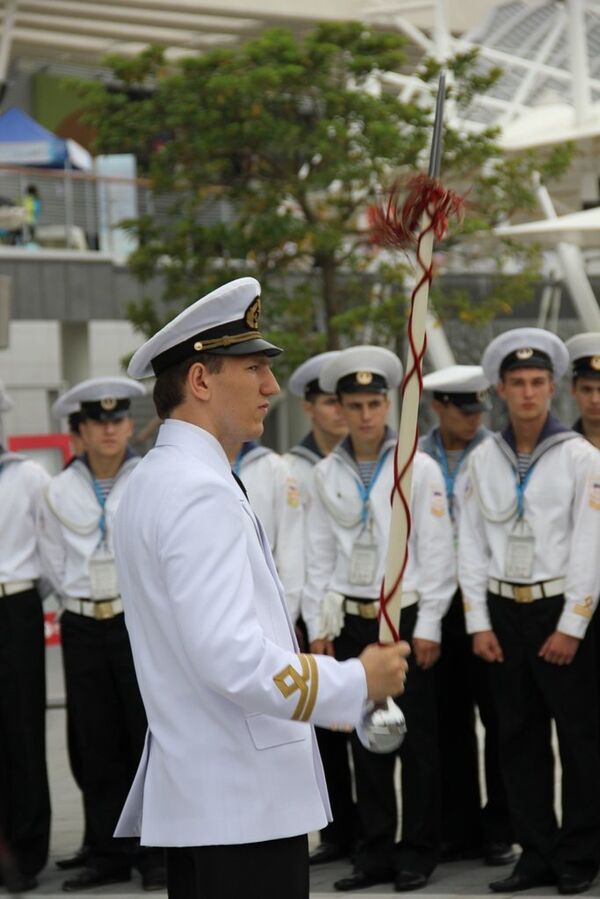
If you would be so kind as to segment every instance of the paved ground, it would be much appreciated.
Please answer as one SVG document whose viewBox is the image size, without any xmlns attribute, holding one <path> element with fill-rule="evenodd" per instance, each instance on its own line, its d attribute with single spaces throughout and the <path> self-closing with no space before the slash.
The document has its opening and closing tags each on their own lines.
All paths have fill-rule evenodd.
<svg viewBox="0 0 600 899">
<path fill-rule="evenodd" d="M 65 715 L 62 707 L 63 691 L 59 648 L 50 648 L 48 654 L 48 688 L 50 707 L 48 714 L 48 747 L 53 815 L 53 826 L 50 863 L 40 878 L 40 886 L 34 895 L 57 898 L 64 896 L 60 885 L 65 876 L 54 867 L 56 859 L 69 854 L 78 847 L 81 839 L 82 819 L 80 798 L 68 767 L 65 745 Z M 427 888 L 412 895 L 426 896 L 430 899 L 466 896 L 473 897 L 491 897 L 486 884 L 507 869 L 488 869 L 469 862 L 438 867 Z M 332 899 L 332 895 L 343 895 L 334 891 L 333 882 L 350 871 L 349 865 L 333 864 L 314 869 L 311 873 L 311 899 Z M 81 895 L 112 897 L 112 899 L 141 894 L 139 879 L 135 874 L 131 883 L 92 891 Z M 376 897 L 395 895 L 392 885 L 376 887 L 349 895 Z M 532 890 L 520 895 L 541 897 L 556 896 L 555 892 Z M 600 896 L 600 885 L 596 885 L 587 895 Z M 167 894 L 157 893 L 157 899 Z M 281 899 L 286 899 L 283 890 Z"/>
</svg>

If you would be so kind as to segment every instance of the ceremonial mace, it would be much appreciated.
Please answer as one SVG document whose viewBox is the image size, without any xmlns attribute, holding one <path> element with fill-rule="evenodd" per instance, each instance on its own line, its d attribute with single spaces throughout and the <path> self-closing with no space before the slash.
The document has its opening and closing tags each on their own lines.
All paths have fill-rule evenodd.
<svg viewBox="0 0 600 899">
<path fill-rule="evenodd" d="M 434 238 L 440 239 L 446 234 L 449 215 L 461 216 L 463 201 L 454 193 L 444 188 L 439 179 L 442 149 L 445 74 L 442 70 L 439 79 L 428 175 L 418 174 L 408 181 L 406 199 L 400 204 L 400 186 L 393 186 L 386 204 L 369 209 L 373 241 L 381 245 L 405 250 L 412 246 L 416 251 L 417 282 L 411 295 L 407 332 L 408 342 L 407 360 L 402 388 L 402 405 L 398 439 L 394 457 L 394 483 L 391 496 L 392 511 L 385 574 L 380 593 L 379 644 L 398 642 L 402 594 L 402 581 L 408 559 L 408 544 L 411 528 L 410 505 L 413 463 L 418 441 L 418 410 L 422 387 L 422 364 L 426 349 L 426 324 L 429 289 L 433 277 L 432 260 Z M 384 703 L 370 704 L 357 731 L 361 743 L 373 752 L 386 753 L 394 751 L 402 744 L 406 731 L 405 715 L 390 696 Z"/>
</svg>

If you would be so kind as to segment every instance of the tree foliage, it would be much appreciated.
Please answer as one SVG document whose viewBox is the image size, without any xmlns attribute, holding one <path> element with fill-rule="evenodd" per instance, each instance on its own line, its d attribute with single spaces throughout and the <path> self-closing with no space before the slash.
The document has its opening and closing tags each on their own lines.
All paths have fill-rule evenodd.
<svg viewBox="0 0 600 899">
<path fill-rule="evenodd" d="M 164 304 L 158 309 L 146 295 L 130 305 L 129 316 L 146 335 L 208 289 L 232 277 L 253 273 L 266 287 L 268 332 L 285 346 L 292 365 L 312 352 L 366 339 L 391 344 L 403 329 L 406 299 L 412 278 L 410 260 L 371 244 L 364 212 L 394 179 L 426 164 L 437 70 L 435 62 L 426 61 L 419 74 L 431 87 L 431 103 L 406 102 L 384 87 L 379 74 L 402 71 L 406 61 L 403 37 L 351 24 L 324 24 L 300 38 L 285 30 L 272 30 L 238 47 L 211 51 L 167 66 L 161 51 L 153 47 L 134 59 L 110 58 L 118 90 L 95 85 L 85 89 L 89 121 L 97 128 L 99 152 L 133 152 L 156 195 L 168 199 L 168 214 L 144 217 L 126 224 L 139 243 L 128 263 L 142 284 L 162 278 Z M 470 134 L 459 128 L 446 128 L 442 172 L 447 185 L 469 191 L 469 213 L 462 226 L 452 231 L 448 252 L 483 231 L 514 211 L 532 206 L 531 175 L 533 168 L 557 174 L 568 164 L 568 150 L 541 161 L 527 155 L 501 160 L 492 129 Z M 499 75 L 478 75 L 472 53 L 451 62 L 453 79 L 449 94 L 458 111 Z M 438 289 L 434 298 L 440 316 L 447 312 L 469 318 L 469 298 L 446 297 Z M 496 313 L 507 291 L 500 285 L 502 300 L 492 296 L 485 307 L 472 312 L 474 321 Z"/>
</svg>

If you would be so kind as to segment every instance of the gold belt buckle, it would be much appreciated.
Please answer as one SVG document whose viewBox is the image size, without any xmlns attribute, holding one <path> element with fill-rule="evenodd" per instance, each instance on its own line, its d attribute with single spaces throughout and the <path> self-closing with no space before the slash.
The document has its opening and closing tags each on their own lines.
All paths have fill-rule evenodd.
<svg viewBox="0 0 600 899">
<path fill-rule="evenodd" d="M 513 597 L 517 603 L 530 603 L 534 601 L 533 591 L 531 585 L 512 585 Z"/>
<path fill-rule="evenodd" d="M 112 618 L 115 614 L 113 610 L 113 602 L 110 600 L 106 601 L 96 601 L 94 605 L 95 620 L 106 620 Z"/>
<path fill-rule="evenodd" d="M 359 617 L 366 619 L 373 619 L 377 618 L 378 613 L 377 604 L 376 602 L 371 602 L 369 603 L 359 603 Z"/>
</svg>

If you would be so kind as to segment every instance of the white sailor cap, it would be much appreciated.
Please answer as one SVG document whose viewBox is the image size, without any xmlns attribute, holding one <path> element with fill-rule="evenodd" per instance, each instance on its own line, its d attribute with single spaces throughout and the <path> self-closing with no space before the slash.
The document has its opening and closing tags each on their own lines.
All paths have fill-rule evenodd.
<svg viewBox="0 0 600 899">
<path fill-rule="evenodd" d="M 600 332 L 588 332 L 575 335 L 566 341 L 566 345 L 572 365 L 572 373 L 574 379 L 580 376 L 591 377 L 600 377 Z"/>
<path fill-rule="evenodd" d="M 7 412 L 13 408 L 14 404 L 12 399 L 8 393 L 7 393 L 3 382 L 0 379 L 0 414 Z"/>
<path fill-rule="evenodd" d="M 292 374 L 289 380 L 288 385 L 289 390 L 293 395 L 307 399 L 312 396 L 323 393 L 319 383 L 320 374 L 325 364 L 340 355 L 340 351 L 330 351 L 321 353 L 310 358 L 300 365 Z"/>
<path fill-rule="evenodd" d="M 320 388 L 327 393 L 384 393 L 396 387 L 401 383 L 403 370 L 400 360 L 393 352 L 385 348 L 369 345 L 360 345 L 342 351 L 334 358 L 324 365 L 319 378 Z"/>
<path fill-rule="evenodd" d="M 53 404 L 52 411 L 56 417 L 69 417 L 72 429 L 76 431 L 75 422 L 71 422 L 71 417 L 75 414 L 79 414 L 81 421 L 90 418 L 101 421 L 118 420 L 128 414 L 131 398 L 145 395 L 144 387 L 130 378 L 117 377 L 98 377 L 84 380 L 66 392 Z"/>
<path fill-rule="evenodd" d="M 494 338 L 484 352 L 481 363 L 486 376 L 491 383 L 496 384 L 504 372 L 524 368 L 544 369 L 552 372 L 555 380 L 559 380 L 566 372 L 569 362 L 569 355 L 564 342 L 549 330 L 531 327 L 525 327 L 510 330 Z"/>
<path fill-rule="evenodd" d="M 217 355 L 247 355 L 261 352 L 273 357 L 283 351 L 264 339 L 259 330 L 261 306 L 259 281 L 251 277 L 243 277 L 225 284 L 193 303 L 159 331 L 136 351 L 129 364 L 128 373 L 132 378 L 141 379 L 160 374 L 167 369 L 201 352 Z"/>
<path fill-rule="evenodd" d="M 423 386 L 424 390 L 432 391 L 434 399 L 446 404 L 452 404 L 467 412 L 480 412 L 488 409 L 487 394 L 490 385 L 481 366 L 460 364 L 446 367 L 426 375 L 423 379 Z"/>
</svg>

